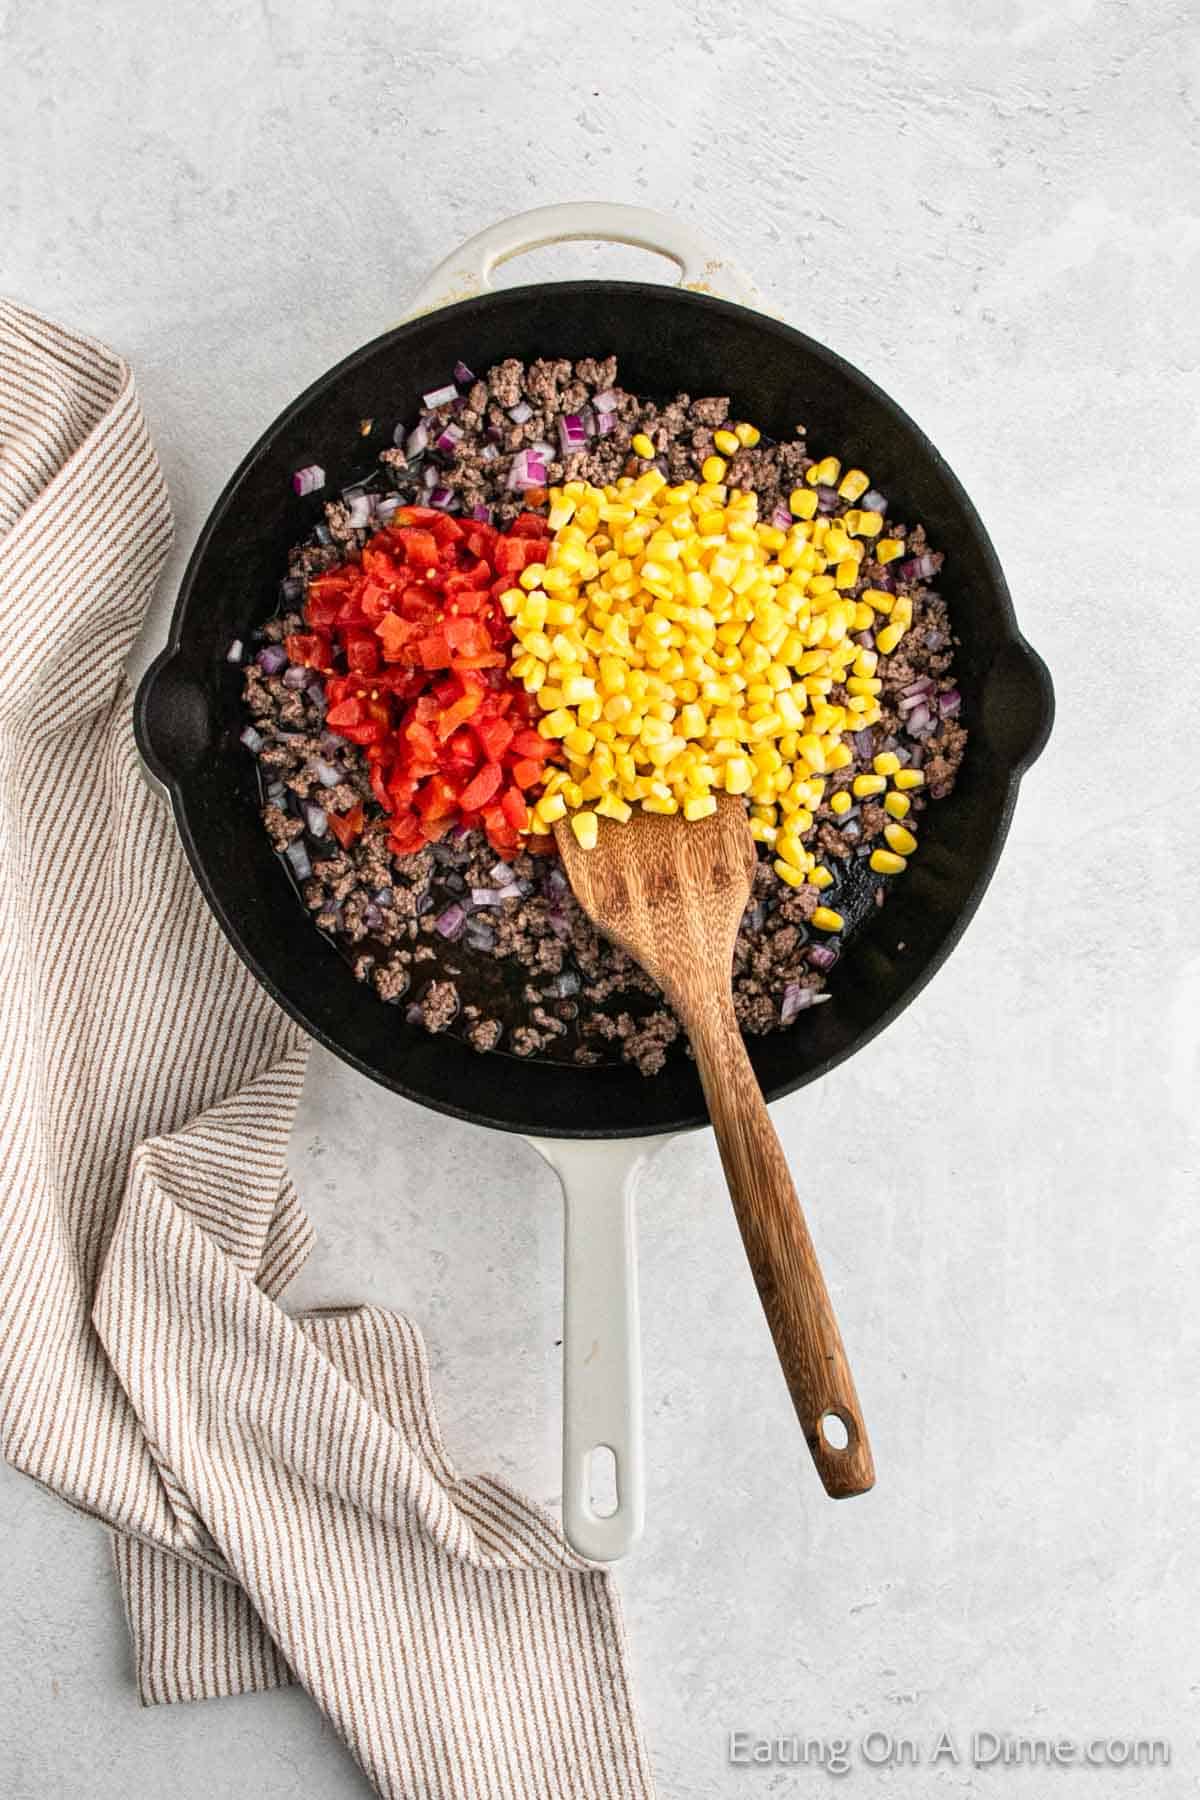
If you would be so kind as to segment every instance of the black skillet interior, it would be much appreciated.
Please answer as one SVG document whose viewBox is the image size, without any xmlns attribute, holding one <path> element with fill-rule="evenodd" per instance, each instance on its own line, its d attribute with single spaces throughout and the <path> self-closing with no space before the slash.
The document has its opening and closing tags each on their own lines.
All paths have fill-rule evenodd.
<svg viewBox="0 0 1200 1800">
<path fill-rule="evenodd" d="M 755 1070 L 769 1099 L 814 1079 L 854 1052 L 911 1000 L 953 947 L 987 884 L 1006 834 L 1020 773 L 1041 750 L 1050 729 L 1054 701 L 1047 671 L 1018 633 L 1002 572 L 982 525 L 951 470 L 913 422 L 872 383 L 831 352 L 782 323 L 721 301 L 650 284 L 581 282 L 512 289 L 453 306 L 401 326 L 351 356 L 296 400 L 251 451 L 224 491 L 198 540 L 177 601 L 169 645 L 142 682 L 135 713 L 139 744 L 153 771 L 168 785 L 185 846 L 198 880 L 232 943 L 271 994 L 318 1040 L 369 1076 L 417 1101 L 485 1125 L 546 1135 L 609 1136 L 659 1133 L 701 1124 L 706 1117 L 693 1064 L 680 1053 L 652 1080 L 624 1068 L 583 1070 L 474 1052 L 458 1041 L 428 1036 L 358 982 L 305 916 L 257 818 L 254 762 L 240 745 L 239 672 L 226 661 L 227 646 L 273 613 L 288 549 L 322 517 L 321 500 L 365 473 L 397 422 L 415 416 L 423 392 L 445 383 L 457 359 L 479 370 L 504 357 L 619 355 L 621 384 L 651 396 L 729 394 L 735 411 L 778 437 L 805 423 L 811 448 L 866 469 L 901 519 L 925 522 L 932 544 L 948 553 L 941 587 L 962 641 L 957 670 L 971 742 L 955 793 L 925 814 L 921 850 L 885 907 L 844 954 L 831 979 L 833 1002 L 803 1015 L 794 1029 L 749 1043 Z M 326 493 L 301 501 L 291 491 L 292 471 L 312 461 L 327 470 Z"/>
</svg>

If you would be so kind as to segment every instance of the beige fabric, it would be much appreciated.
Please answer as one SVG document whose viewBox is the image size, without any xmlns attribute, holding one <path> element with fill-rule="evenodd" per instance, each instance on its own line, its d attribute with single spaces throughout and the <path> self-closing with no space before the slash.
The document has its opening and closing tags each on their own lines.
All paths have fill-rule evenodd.
<svg viewBox="0 0 1200 1800">
<path fill-rule="evenodd" d="M 310 1247 L 311 1231 L 286 1174 L 283 1155 L 305 1063 L 302 1034 L 269 1003 L 225 944 L 190 878 L 168 814 L 140 776 L 122 667 L 170 541 L 168 501 L 128 369 L 111 351 L 0 302 L 0 1356 L 0 1446 L 10 1463 L 113 1528 L 117 1567 L 146 1702 L 231 1694 L 299 1679 L 327 1714 L 381 1795 L 445 1800 L 645 1799 L 653 1785 L 631 1705 L 619 1608 L 610 1578 L 573 1555 L 553 1521 L 497 1479 L 458 1476 L 438 1439 L 421 1339 L 409 1322 L 373 1307 L 293 1320 L 275 1301 Z"/>
</svg>

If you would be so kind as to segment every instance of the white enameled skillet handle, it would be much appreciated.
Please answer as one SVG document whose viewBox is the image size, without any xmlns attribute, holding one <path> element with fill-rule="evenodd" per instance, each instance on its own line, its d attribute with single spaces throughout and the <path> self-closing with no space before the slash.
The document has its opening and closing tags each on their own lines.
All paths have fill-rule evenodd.
<svg viewBox="0 0 1200 1800">
<path fill-rule="evenodd" d="M 664 1139 L 627 1140 L 529 1139 L 559 1176 L 564 1196 L 563 1439 L 563 1525 L 568 1541 L 581 1555 L 607 1563 L 625 1556 L 640 1536 L 644 1522 L 641 1371 L 634 1197 L 638 1178 L 648 1156 Z M 615 1462 L 616 1507 L 605 1514 L 592 1505 L 593 1451 L 609 1449 Z"/>
<path fill-rule="evenodd" d="M 624 243 L 659 253 L 678 265 L 680 286 L 752 306 L 760 304 L 755 285 L 688 224 L 677 218 L 638 206 L 601 202 L 570 202 L 534 209 L 495 223 L 464 243 L 433 270 L 407 305 L 406 319 L 476 296 L 489 288 L 492 271 L 500 264 L 529 250 L 560 242 L 588 240 Z"/>
</svg>

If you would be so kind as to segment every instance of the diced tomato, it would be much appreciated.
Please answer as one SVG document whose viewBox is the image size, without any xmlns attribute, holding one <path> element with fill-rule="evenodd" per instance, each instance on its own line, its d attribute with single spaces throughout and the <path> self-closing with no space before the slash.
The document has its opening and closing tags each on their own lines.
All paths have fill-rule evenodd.
<svg viewBox="0 0 1200 1800">
<path fill-rule="evenodd" d="M 348 848 L 361 834 L 364 822 L 364 809 L 360 801 L 343 814 L 329 812 L 327 816 L 328 824 L 342 848 Z"/>
<path fill-rule="evenodd" d="M 554 754 L 555 747 L 553 742 L 543 737 L 536 731 L 524 729 L 516 733 L 513 740 L 513 749 L 519 756 L 539 761 L 549 760 Z"/>
<path fill-rule="evenodd" d="M 452 817 L 459 808 L 460 792 L 459 784 L 440 772 L 430 777 L 415 794 L 415 804 L 424 822 Z"/>
<path fill-rule="evenodd" d="M 447 643 L 455 654 L 470 654 L 479 652 L 486 648 L 486 635 L 481 624 L 473 618 L 447 618 L 443 627 Z"/>
<path fill-rule="evenodd" d="M 290 662 L 320 670 L 330 669 L 332 665 L 331 640 L 322 632 L 289 634 L 284 640 L 284 647 Z"/>
<path fill-rule="evenodd" d="M 518 787 L 510 787 L 505 790 L 501 802 L 502 809 L 509 823 L 519 832 L 526 828 L 530 819 L 529 808 Z"/>
<path fill-rule="evenodd" d="M 524 509 L 509 528 L 509 534 L 521 538 L 546 538 L 549 534 L 549 527 L 545 516 Z"/>
<path fill-rule="evenodd" d="M 379 668 L 379 645 L 374 633 L 363 629 L 351 629 L 344 634 L 345 651 L 348 664 L 353 671 L 367 675 L 373 675 Z"/>
<path fill-rule="evenodd" d="M 432 534 L 439 546 L 447 546 L 461 541 L 466 535 L 464 525 L 447 513 L 438 511 L 431 527 Z"/>
<path fill-rule="evenodd" d="M 461 804 L 464 811 L 479 809 L 485 806 L 497 792 L 503 781 L 502 771 L 497 764 L 486 764 L 463 791 L 461 797 Z"/>
<path fill-rule="evenodd" d="M 513 740 L 514 735 L 513 728 L 501 717 L 488 717 L 476 721 L 474 727 L 475 734 L 479 739 L 485 759 L 498 763 Z"/>
<path fill-rule="evenodd" d="M 402 856 L 412 854 L 423 846 L 426 840 L 420 819 L 415 814 L 409 813 L 394 820 L 389 838 L 389 847 L 395 855 Z"/>
<path fill-rule="evenodd" d="M 542 778 L 543 766 L 540 762 L 529 759 L 518 759 L 510 765 L 510 774 L 518 788 L 527 789 L 537 784 Z"/>
<path fill-rule="evenodd" d="M 351 696 L 328 708 L 326 715 L 326 724 L 333 732 L 341 732 L 348 728 L 358 726 L 364 718 L 364 711 L 361 700 L 356 696 Z"/>
<path fill-rule="evenodd" d="M 437 728 L 438 739 L 444 740 L 477 711 L 482 703 L 482 698 L 477 692 L 467 692 L 446 709 L 440 717 Z"/>
<path fill-rule="evenodd" d="M 523 542 L 510 538 L 499 540 L 496 547 L 493 565 L 499 575 L 518 575 L 525 567 L 525 550 Z"/>
<path fill-rule="evenodd" d="M 434 532 L 425 528 L 405 527 L 395 533 L 404 550 L 407 567 L 423 572 L 435 568 L 437 562 L 439 541 Z"/>
</svg>

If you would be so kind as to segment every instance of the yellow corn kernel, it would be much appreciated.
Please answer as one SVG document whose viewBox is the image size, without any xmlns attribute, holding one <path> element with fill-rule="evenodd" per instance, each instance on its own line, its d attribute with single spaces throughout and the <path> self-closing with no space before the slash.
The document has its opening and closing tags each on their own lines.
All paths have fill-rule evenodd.
<svg viewBox="0 0 1200 1800">
<path fill-rule="evenodd" d="M 818 497 L 812 488 L 795 488 L 789 496 L 789 509 L 795 517 L 807 520 L 813 519 L 817 511 Z"/>
<path fill-rule="evenodd" d="M 570 822 L 573 833 L 580 846 L 586 850 L 594 849 L 598 840 L 598 821 L 595 812 L 583 810 L 572 813 Z"/>
<path fill-rule="evenodd" d="M 655 454 L 655 448 L 651 439 L 644 433 L 636 433 L 631 440 L 631 447 L 637 456 L 644 459 L 652 459 Z"/>
<path fill-rule="evenodd" d="M 620 823 L 626 823 L 632 817 L 632 807 L 614 793 L 607 793 L 596 801 L 595 811 L 598 815 L 612 819 Z"/>
<path fill-rule="evenodd" d="M 798 888 L 802 886 L 806 878 L 801 871 L 791 866 L 781 858 L 776 858 L 772 865 L 775 873 L 784 883 L 793 888 Z"/>
<path fill-rule="evenodd" d="M 672 795 L 660 796 L 652 793 L 645 796 L 641 801 L 643 811 L 666 815 L 676 814 L 679 810 L 679 804 Z"/>
<path fill-rule="evenodd" d="M 686 799 L 683 808 L 685 818 L 690 821 L 695 821 L 711 815 L 717 811 L 717 799 L 711 794 Z"/>
<path fill-rule="evenodd" d="M 843 930 L 845 922 L 843 916 L 832 909 L 819 905 L 812 913 L 810 922 L 818 929 L 833 932 Z"/>
<path fill-rule="evenodd" d="M 876 510 L 864 510 L 859 513 L 857 525 L 854 529 L 857 535 L 868 537 L 875 537 L 883 527 L 883 515 Z"/>
<path fill-rule="evenodd" d="M 742 446 L 748 448 L 754 448 L 760 441 L 761 434 L 758 428 L 748 423 L 742 422 L 734 425 L 734 432 L 738 442 Z"/>
<path fill-rule="evenodd" d="M 887 794 L 883 802 L 885 811 L 894 819 L 902 820 L 909 814 L 911 803 L 907 795 L 901 792 L 892 792 Z"/>
<path fill-rule="evenodd" d="M 891 776 L 897 773 L 901 766 L 898 756 L 894 752 L 884 751 L 874 756 L 872 766 L 875 773 L 881 776 Z"/>
<path fill-rule="evenodd" d="M 882 564 L 888 563 L 902 555 L 906 546 L 903 540 L 896 538 L 880 538 L 875 547 L 875 560 Z"/>
<path fill-rule="evenodd" d="M 902 856 L 908 856 L 914 853 L 918 846 L 916 838 L 910 830 L 898 823 L 888 823 L 884 828 L 884 836 L 887 843 L 893 851 Z"/>
<path fill-rule="evenodd" d="M 725 762 L 723 776 L 725 790 L 732 794 L 746 793 L 755 779 L 753 766 L 745 756 L 733 755 Z"/>
<path fill-rule="evenodd" d="M 870 867 L 876 874 L 895 875 L 903 873 L 907 866 L 905 858 L 885 849 L 877 849 L 872 852 L 869 861 Z"/>
<path fill-rule="evenodd" d="M 875 795 L 882 792 L 886 789 L 886 780 L 883 776 L 875 774 L 863 774 L 854 778 L 852 786 L 854 796 L 861 799 Z"/>
<path fill-rule="evenodd" d="M 740 447 L 740 442 L 734 431 L 727 429 L 720 429 L 714 432 L 713 440 L 716 450 L 726 457 L 735 455 Z"/>
<path fill-rule="evenodd" d="M 570 675 L 563 679 L 561 684 L 563 704 L 567 706 L 576 705 L 583 701 L 596 699 L 596 683 L 591 677 L 580 675 Z"/>
<path fill-rule="evenodd" d="M 716 486 L 723 482 L 727 467 L 726 461 L 718 455 L 711 455 L 702 462 L 701 472 L 705 483 Z"/>
<path fill-rule="evenodd" d="M 534 808 L 534 820 L 547 828 L 565 815 L 567 809 L 561 793 L 544 794 Z"/>
<path fill-rule="evenodd" d="M 545 565 L 541 563 L 534 563 L 526 566 L 518 578 L 521 587 L 528 591 L 541 588 L 544 577 L 547 571 Z"/>
<path fill-rule="evenodd" d="M 869 478 L 864 472 L 858 469 L 850 469 L 845 474 L 836 488 L 840 497 L 850 502 L 855 502 L 865 493 L 870 485 Z"/>
<path fill-rule="evenodd" d="M 831 796 L 829 804 L 832 811 L 839 816 L 849 812 L 853 804 L 852 797 L 848 789 L 840 789 Z"/>
<path fill-rule="evenodd" d="M 577 755 L 585 757 L 591 752 L 595 744 L 595 740 L 591 732 L 576 725 L 572 730 L 568 731 L 563 738 L 565 748 Z"/>
<path fill-rule="evenodd" d="M 831 871 L 825 865 L 818 865 L 809 873 L 809 880 L 810 884 L 822 890 L 832 885 L 835 879 Z"/>
<path fill-rule="evenodd" d="M 917 769 L 905 768 L 898 771 L 893 778 L 895 787 L 901 790 L 909 790 L 923 786 L 925 778 L 923 771 Z"/>
<path fill-rule="evenodd" d="M 577 808 L 582 805 L 583 797 L 581 786 L 576 782 L 569 779 L 564 782 L 560 791 L 568 807 Z"/>
<path fill-rule="evenodd" d="M 853 762 L 853 752 L 848 744 L 840 742 L 827 754 L 827 769 L 831 772 L 847 767 Z"/>
<path fill-rule="evenodd" d="M 876 635 L 876 643 L 879 650 L 883 655 L 889 655 L 896 649 L 904 634 L 907 627 L 898 623 L 891 623 L 879 631 Z"/>
<path fill-rule="evenodd" d="M 864 589 L 860 599 L 870 605 L 875 613 L 890 614 L 895 603 L 895 597 L 884 590 L 872 588 Z"/>
<path fill-rule="evenodd" d="M 557 708 L 547 713 L 538 723 L 538 730 L 541 735 L 548 738 L 552 737 L 563 738 L 575 727 L 575 720 L 569 712 L 562 708 Z"/>
</svg>

